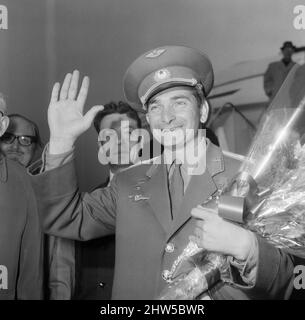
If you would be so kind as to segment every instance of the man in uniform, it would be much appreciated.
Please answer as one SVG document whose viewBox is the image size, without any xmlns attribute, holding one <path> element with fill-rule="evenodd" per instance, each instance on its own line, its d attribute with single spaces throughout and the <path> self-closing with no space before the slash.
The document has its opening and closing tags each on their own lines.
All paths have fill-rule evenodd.
<svg viewBox="0 0 305 320">
<path fill-rule="evenodd" d="M 49 299 L 54 300 L 109 300 L 111 296 L 114 268 L 115 240 L 113 234 L 105 237 L 84 242 L 71 240 L 57 237 L 50 237 L 50 253 L 49 278 Z M 99 151 L 99 158 L 102 163 L 107 165 L 109 169 L 109 176 L 106 182 L 99 185 L 98 188 L 102 188 L 107 186 L 116 172 L 126 169 L 130 164 L 126 160 L 130 158 L 130 151 L 137 142 L 129 143 L 129 136 L 132 131 L 141 127 L 141 121 L 136 111 L 123 101 L 119 101 L 118 103 L 112 102 L 105 104 L 104 109 L 96 114 L 94 121 L 94 126 L 97 134 L 101 133 L 98 139 Z M 116 134 L 118 139 L 112 139 L 108 141 L 103 141 L 103 135 L 109 133 Z M 114 150 L 118 149 L 119 154 L 112 152 L 113 158 L 106 156 L 109 149 Z M 125 161 L 122 163 L 118 162 L 118 155 L 123 157 Z M 123 148 L 116 148 L 119 146 Z"/>
<path fill-rule="evenodd" d="M 142 105 L 154 137 L 164 145 L 164 155 L 143 163 L 132 166 L 114 176 L 109 187 L 81 195 L 78 190 L 73 155 L 73 148 L 76 138 L 89 128 L 95 113 L 103 107 L 95 106 L 84 115 L 82 113 L 90 81 L 85 77 L 77 97 L 78 72 L 68 73 L 60 90 L 60 83 L 54 84 L 49 110 L 50 142 L 42 161 L 42 173 L 32 178 L 43 215 L 44 227 L 47 232 L 60 236 L 74 239 L 87 240 L 116 233 L 116 252 L 114 281 L 112 299 L 152 299 L 158 297 L 163 288 L 178 275 L 170 272 L 173 263 L 182 252 L 196 228 L 196 219 L 191 216 L 191 211 L 210 197 L 236 173 L 239 163 L 223 155 L 221 150 L 199 134 L 200 125 L 206 122 L 210 110 L 206 99 L 213 86 L 213 71 L 209 58 L 201 52 L 191 48 L 179 46 L 165 46 L 147 52 L 134 61 L 128 69 L 124 79 L 124 93 L 129 102 Z M 205 230 L 208 240 L 206 249 L 231 256 L 231 284 L 218 283 L 209 293 L 210 297 L 218 299 L 285 298 L 290 294 L 293 277 L 293 264 L 289 256 L 276 249 L 249 231 L 215 216 L 210 217 Z M 194 216 L 201 216 L 201 210 L 195 209 Z M 279 281 L 274 281 L 278 275 Z"/>
</svg>

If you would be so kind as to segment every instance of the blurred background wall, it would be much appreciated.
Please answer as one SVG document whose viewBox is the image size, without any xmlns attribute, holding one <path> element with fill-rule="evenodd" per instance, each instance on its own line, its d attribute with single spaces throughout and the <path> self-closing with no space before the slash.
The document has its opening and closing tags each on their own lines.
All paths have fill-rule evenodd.
<svg viewBox="0 0 305 320">
<path fill-rule="evenodd" d="M 291 40 L 297 45 L 303 45 L 305 30 L 298 31 L 293 28 L 293 7 L 301 2 L 296 0 L 245 0 L 111 0 L 0 0 L 0 4 L 8 6 L 8 30 L 0 30 L 0 91 L 5 94 L 10 112 L 18 112 L 38 122 L 44 141 L 48 141 L 47 114 L 47 107 L 52 86 L 55 81 L 62 81 L 65 73 L 77 67 L 83 74 L 90 75 L 91 85 L 86 107 L 114 100 L 123 99 L 122 86 L 122 78 L 127 67 L 138 55 L 156 46 L 167 44 L 183 44 L 204 50 L 211 58 L 217 72 L 237 62 L 271 56 L 278 53 L 280 47 L 285 40 Z M 79 140 L 77 148 L 78 171 L 82 190 L 89 189 L 104 180 L 105 173 L 97 160 L 96 133 L 91 129 Z"/>
</svg>

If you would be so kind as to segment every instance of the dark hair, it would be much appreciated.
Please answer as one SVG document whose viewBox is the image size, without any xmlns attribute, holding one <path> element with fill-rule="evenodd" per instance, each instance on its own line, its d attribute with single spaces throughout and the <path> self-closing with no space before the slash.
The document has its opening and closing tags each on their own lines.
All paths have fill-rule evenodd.
<svg viewBox="0 0 305 320">
<path fill-rule="evenodd" d="M 117 102 L 110 102 L 104 105 L 104 109 L 103 110 L 98 112 L 95 117 L 94 120 L 94 126 L 98 134 L 100 131 L 100 124 L 103 118 L 108 115 L 117 113 L 121 114 L 125 114 L 130 118 L 136 121 L 138 128 L 141 128 L 141 121 L 139 117 L 137 112 L 128 104 L 126 102 L 121 101 Z"/>
<path fill-rule="evenodd" d="M 40 147 L 44 146 L 43 145 L 42 141 L 40 136 L 39 129 L 36 123 L 31 120 L 30 120 L 24 116 L 19 114 L 9 114 L 8 117 L 9 119 L 14 118 L 20 118 L 30 123 L 33 127 L 34 131 L 34 135 L 36 138 L 36 145 L 38 145 Z"/>
</svg>

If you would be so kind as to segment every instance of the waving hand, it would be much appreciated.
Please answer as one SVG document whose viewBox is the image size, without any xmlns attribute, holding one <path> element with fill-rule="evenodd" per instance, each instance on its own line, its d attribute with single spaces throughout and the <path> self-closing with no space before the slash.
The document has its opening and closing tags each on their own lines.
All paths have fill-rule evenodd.
<svg viewBox="0 0 305 320">
<path fill-rule="evenodd" d="M 51 98 L 48 110 L 48 120 L 50 131 L 50 143 L 49 152 L 52 154 L 62 153 L 70 150 L 77 138 L 89 128 L 94 118 L 98 111 L 103 110 L 103 106 L 93 106 L 85 115 L 83 112 L 89 88 L 89 77 L 84 77 L 79 91 L 78 92 L 79 73 L 76 69 L 72 74 L 68 73 L 65 77 L 63 84 L 60 87 L 60 83 L 55 83 L 52 91 Z"/>
</svg>

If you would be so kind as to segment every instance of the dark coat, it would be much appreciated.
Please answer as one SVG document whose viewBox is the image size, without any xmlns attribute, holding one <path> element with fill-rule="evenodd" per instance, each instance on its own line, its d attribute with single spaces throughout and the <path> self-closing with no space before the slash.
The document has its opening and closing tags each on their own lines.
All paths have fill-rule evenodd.
<svg viewBox="0 0 305 320">
<path fill-rule="evenodd" d="M 75 292 L 74 299 L 81 300 L 107 300 L 111 299 L 111 295 L 114 275 L 115 251 L 115 235 L 110 235 L 100 238 L 84 242 L 80 241 L 75 241 Z M 108 186 L 109 180 L 102 184 L 97 188 L 103 188 Z"/>
<path fill-rule="evenodd" d="M 264 75 L 264 89 L 267 96 L 271 99 L 275 96 L 278 91 L 283 83 L 289 72 L 295 64 L 296 63 L 292 61 L 287 65 L 284 64 L 283 61 L 277 61 L 269 64 L 267 69 Z"/>
<path fill-rule="evenodd" d="M 116 237 L 116 249 L 114 282 L 112 295 L 113 299 L 153 299 L 157 297 L 166 284 L 162 276 L 163 271 L 170 268 L 173 262 L 182 251 L 189 241 L 189 235 L 193 234 L 195 221 L 190 214 L 191 209 L 202 203 L 216 191 L 218 187 L 227 182 L 236 172 L 239 166 L 237 161 L 223 156 L 220 149 L 210 144 L 207 153 L 207 170 L 201 175 L 192 176 L 185 193 L 178 217 L 172 222 L 169 196 L 167 185 L 167 170 L 164 164 L 143 164 L 133 166 L 115 176 L 112 181 L 110 187 L 103 189 L 98 189 L 89 194 L 80 194 L 78 189 L 74 161 L 69 162 L 60 167 L 32 177 L 33 182 L 39 201 L 40 210 L 43 214 L 44 227 L 46 231 L 55 235 L 75 239 L 87 240 L 115 233 Z M 259 255 L 256 283 L 254 287 L 245 287 L 241 285 L 221 285 L 214 288 L 210 293 L 214 299 L 223 299 L 286 298 L 292 290 L 293 272 L 293 265 L 290 256 L 268 244 L 258 237 Z M 174 250 L 169 253 L 166 249 L 168 242 L 173 245 Z"/>
<path fill-rule="evenodd" d="M 73 299 L 80 300 L 107 300 L 111 299 L 111 294 L 113 282 L 115 255 L 115 238 L 113 234 L 105 237 L 84 242 L 79 241 L 75 241 L 75 294 Z"/>
<path fill-rule="evenodd" d="M 24 168 L 15 161 L 10 161 L 0 154 L 0 258 L 0 265 L 6 266 L 8 273 L 8 289 L 0 289 L 0 299 L 41 299 L 43 295 L 42 288 L 43 276 L 42 272 L 43 266 L 43 247 L 42 234 L 39 222 L 39 218 L 35 196 L 28 176 Z"/>
</svg>

